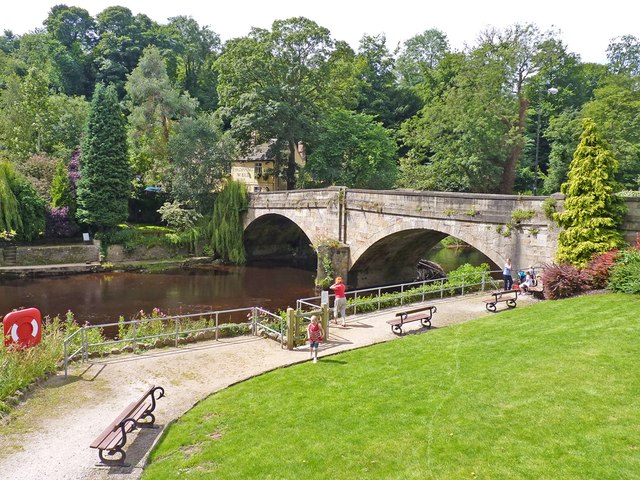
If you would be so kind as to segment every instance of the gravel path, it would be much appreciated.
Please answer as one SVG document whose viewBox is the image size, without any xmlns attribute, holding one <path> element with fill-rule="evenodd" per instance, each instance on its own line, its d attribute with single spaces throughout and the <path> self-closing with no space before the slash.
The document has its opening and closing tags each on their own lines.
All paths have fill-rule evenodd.
<svg viewBox="0 0 640 480">
<path fill-rule="evenodd" d="M 293 352 L 281 349 L 278 342 L 258 337 L 242 337 L 187 345 L 177 348 L 149 351 L 138 355 L 116 356 L 73 365 L 66 380 L 62 374 L 52 377 L 34 391 L 0 428 L 0 478 L 7 480 L 56 480 L 61 479 L 114 480 L 139 478 L 149 451 L 167 424 L 182 415 L 200 400 L 228 386 L 273 369 L 308 360 L 308 351 L 302 348 Z M 132 437 L 125 449 L 130 467 L 99 467 L 97 451 L 89 448 L 90 443 L 130 402 L 136 399 L 152 384 L 163 386 L 167 396 L 159 400 L 155 413 L 159 429 L 146 429 Z M 321 344 L 320 357 L 397 338 L 384 321 L 393 317 L 394 309 L 378 313 L 348 317 L 347 328 L 331 327 L 328 342 Z M 436 328 L 488 315 L 480 296 L 476 295 L 462 298 L 435 301 L 439 311 L 434 315 L 433 324 Z M 405 328 L 406 334 L 424 331 L 416 321 Z M 521 297 L 519 304 L 535 301 L 530 297 Z"/>
</svg>

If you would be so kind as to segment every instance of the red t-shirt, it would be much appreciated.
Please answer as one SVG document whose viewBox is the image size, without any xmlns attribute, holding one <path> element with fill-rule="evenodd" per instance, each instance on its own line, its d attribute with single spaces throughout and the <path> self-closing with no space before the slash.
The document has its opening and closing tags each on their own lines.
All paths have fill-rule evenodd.
<svg viewBox="0 0 640 480">
<path fill-rule="evenodd" d="M 313 324 L 309 324 L 308 329 L 309 342 L 310 341 L 319 341 L 322 339 L 322 335 L 320 329 L 320 324 L 316 324 L 315 327 Z"/>
<path fill-rule="evenodd" d="M 335 293 L 336 298 L 345 298 L 345 292 L 346 288 L 344 284 L 341 283 L 334 286 L 333 289 Z"/>
</svg>

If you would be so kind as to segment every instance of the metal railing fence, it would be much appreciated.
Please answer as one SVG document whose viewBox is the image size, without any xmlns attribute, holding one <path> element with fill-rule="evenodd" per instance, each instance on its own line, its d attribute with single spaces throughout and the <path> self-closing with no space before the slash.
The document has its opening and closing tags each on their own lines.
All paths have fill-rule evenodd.
<svg viewBox="0 0 640 480">
<path fill-rule="evenodd" d="M 67 337 L 63 343 L 64 366 L 65 378 L 68 374 L 68 364 L 75 359 L 87 360 L 91 352 L 105 352 L 117 344 L 129 344 L 133 353 L 151 346 L 177 346 L 183 343 L 189 343 L 198 339 L 195 335 L 200 335 L 202 339 L 218 339 L 229 332 L 258 334 L 261 330 L 278 337 L 282 347 L 284 346 L 286 331 L 286 323 L 283 318 L 260 307 L 247 307 L 243 308 L 154 318 L 145 318 L 98 325 L 84 325 Z M 112 339 L 105 339 L 102 333 L 105 328 L 117 328 L 120 335 Z M 165 338 L 165 343 L 161 345 L 155 343 Z M 236 321 L 244 317 L 247 321 Z M 151 340 L 156 341 L 152 345 Z"/>
<path fill-rule="evenodd" d="M 477 272 L 439 279 L 396 284 L 356 290 L 346 292 L 347 302 L 347 310 L 352 314 L 374 311 L 410 303 L 423 302 L 430 299 L 462 295 L 476 291 L 501 288 L 501 271 L 493 271 Z M 302 311 L 308 309 L 316 310 L 320 308 L 322 296 L 315 296 L 297 300 L 296 311 Z M 328 297 L 331 305 L 336 296 L 331 293 Z"/>
</svg>

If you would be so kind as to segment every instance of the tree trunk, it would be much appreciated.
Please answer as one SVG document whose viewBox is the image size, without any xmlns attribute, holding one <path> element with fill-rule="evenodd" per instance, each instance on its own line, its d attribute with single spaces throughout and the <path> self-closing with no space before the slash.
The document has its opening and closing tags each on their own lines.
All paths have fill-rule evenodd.
<svg viewBox="0 0 640 480">
<path fill-rule="evenodd" d="M 499 193 L 504 194 L 512 194 L 514 189 L 516 174 L 516 168 L 521 158 L 524 147 L 524 135 L 528 102 L 526 98 L 520 96 L 518 107 L 518 119 L 515 128 L 515 132 L 513 141 L 506 158 L 502 178 L 499 187 Z"/>
<path fill-rule="evenodd" d="M 297 145 L 294 140 L 288 139 L 288 145 L 289 153 L 286 174 L 287 190 L 291 190 L 295 189 L 296 181 L 295 175 L 296 173 L 296 161 L 295 156 L 297 149 Z"/>
</svg>

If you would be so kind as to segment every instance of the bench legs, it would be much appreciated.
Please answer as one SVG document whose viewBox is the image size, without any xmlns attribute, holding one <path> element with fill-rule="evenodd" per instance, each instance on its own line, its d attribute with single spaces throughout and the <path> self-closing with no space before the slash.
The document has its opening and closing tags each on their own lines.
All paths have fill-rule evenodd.
<svg viewBox="0 0 640 480">
<path fill-rule="evenodd" d="M 155 416 L 151 412 L 155 411 L 156 405 L 156 400 L 162 398 L 164 395 L 164 389 L 161 387 L 155 387 L 150 393 L 151 401 L 151 405 L 141 414 L 140 418 L 136 423 L 136 427 L 152 427 L 155 422 Z M 159 392 L 159 394 L 156 398 L 156 392 Z"/>
<path fill-rule="evenodd" d="M 126 455 L 121 446 L 117 446 L 119 447 L 109 450 L 105 450 L 99 449 L 98 452 L 100 460 L 100 464 L 109 466 L 112 465 L 122 466 L 126 466 L 125 459 Z M 108 457 L 104 456 L 107 455 Z"/>
<path fill-rule="evenodd" d="M 114 465 L 125 466 L 126 453 L 122 449 L 127 441 L 127 433 L 137 427 L 137 423 L 133 418 L 128 418 L 120 422 L 119 426 L 121 433 L 121 437 L 114 447 L 107 449 L 99 449 L 98 451 L 101 462 L 105 465 Z M 106 457 L 104 456 L 106 451 Z"/>
<path fill-rule="evenodd" d="M 497 310 L 496 305 L 497 303 L 492 302 L 490 303 L 486 303 L 486 309 L 490 312 L 495 313 Z M 517 304 L 515 299 L 510 299 L 505 301 L 506 304 L 508 308 L 514 308 L 518 305 Z"/>
</svg>

